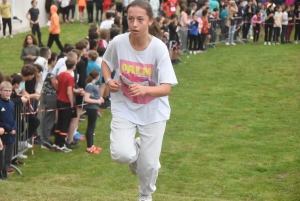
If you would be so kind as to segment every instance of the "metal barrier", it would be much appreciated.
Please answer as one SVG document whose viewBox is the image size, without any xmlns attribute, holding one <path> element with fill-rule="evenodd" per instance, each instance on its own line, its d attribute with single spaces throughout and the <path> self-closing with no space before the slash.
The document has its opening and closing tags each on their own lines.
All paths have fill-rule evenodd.
<svg viewBox="0 0 300 201">
<path fill-rule="evenodd" d="M 16 136 L 16 138 L 13 151 L 13 155 L 12 159 L 16 159 L 18 156 L 22 154 L 28 150 L 28 140 L 30 136 L 29 137 L 27 126 L 28 128 L 28 115 L 22 115 L 22 113 L 27 112 L 25 113 L 29 112 L 29 111 L 28 107 L 24 104 L 15 104 L 14 110 L 15 108 L 15 113 L 16 123 L 18 128 Z M 15 165 L 11 164 L 10 167 L 11 167 L 17 171 L 21 176 L 22 174 L 22 173 Z"/>
<path fill-rule="evenodd" d="M 232 33 L 234 34 L 234 42 L 236 42 L 244 44 L 244 43 L 240 38 L 242 37 L 238 36 L 241 34 L 242 24 L 242 18 L 240 17 L 235 17 L 233 22 L 235 27 L 235 29 L 230 33 L 229 30 L 229 26 L 226 26 L 226 23 L 227 19 L 223 20 L 224 19 L 214 19 L 210 18 L 209 21 L 210 24 L 211 22 L 211 26 L 209 32 L 211 36 L 210 42 L 206 45 L 213 47 L 214 48 L 216 48 L 215 44 L 225 43 L 229 41 L 229 37 L 230 35 Z"/>
</svg>

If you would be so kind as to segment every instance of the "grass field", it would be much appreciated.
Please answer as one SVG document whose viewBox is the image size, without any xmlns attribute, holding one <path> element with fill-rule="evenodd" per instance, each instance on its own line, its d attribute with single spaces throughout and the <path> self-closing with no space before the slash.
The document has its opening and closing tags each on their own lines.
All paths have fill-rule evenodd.
<svg viewBox="0 0 300 201">
<path fill-rule="evenodd" d="M 155 201 L 294 201 L 300 201 L 300 176 L 299 97 L 300 93 L 299 84 L 300 73 L 299 66 L 299 45 L 256 46 L 248 44 L 227 47 L 223 45 L 199 55 L 181 55 L 182 61 L 175 69 L 179 84 L 173 88 L 170 97 L 172 111 L 171 118 L 168 122 L 164 140 L 161 158 L 162 166 L 157 183 L 157 190 L 153 197 Z M 47 200 L 51 201 L 72 200 L 95 200 L 99 201 L 122 200 L 135 200 L 137 196 L 137 177 L 130 174 L 128 166 L 115 163 L 111 160 L 109 150 L 109 125 L 111 118 L 110 110 L 106 110 L 97 123 L 95 142 L 104 148 L 99 156 L 85 154 L 85 142 L 80 142 L 80 149 L 67 153 L 56 153 L 36 148 L 33 156 L 28 152 L 25 166 L 20 166 L 23 176 L 16 174 L 9 175 L 9 181 L 0 182 L 1 200 Z M 22 63 L 19 58 L 25 33 L 16 35 L 14 39 L 0 39 L 0 70 L 7 75 L 21 70 Z M 87 35 L 88 25 L 62 25 L 61 42 L 73 43 Z M 43 40 L 45 45 L 48 37 L 47 29 L 43 28 Z M 85 133 L 86 121 L 80 123 L 80 132 Z M 53 50 L 57 51 L 55 44 Z"/>
</svg>

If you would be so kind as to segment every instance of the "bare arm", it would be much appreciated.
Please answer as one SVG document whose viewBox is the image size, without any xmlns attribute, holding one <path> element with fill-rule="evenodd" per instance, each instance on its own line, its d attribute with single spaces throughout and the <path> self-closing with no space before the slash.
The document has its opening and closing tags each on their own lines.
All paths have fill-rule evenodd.
<svg viewBox="0 0 300 201">
<path fill-rule="evenodd" d="M 145 95 L 151 96 L 154 97 L 160 97 L 169 95 L 171 90 L 171 85 L 167 83 L 162 83 L 161 85 L 157 86 L 144 86 L 137 84 L 133 84 L 129 86 L 129 94 L 134 97 L 136 96 Z"/>
<path fill-rule="evenodd" d="M 67 95 L 71 105 L 72 108 L 73 106 L 73 87 L 72 86 L 68 86 L 67 89 Z"/>
<path fill-rule="evenodd" d="M 111 71 L 107 64 L 105 63 L 107 62 L 102 61 L 102 64 L 101 64 L 103 76 L 105 81 L 109 78 L 111 78 Z M 117 92 L 119 89 L 120 83 L 115 80 L 114 81 L 113 79 L 108 82 L 109 90 L 112 92 Z"/>
<path fill-rule="evenodd" d="M 56 91 L 57 89 L 57 85 L 58 87 L 57 80 L 55 77 L 51 77 L 53 78 L 50 78 L 50 83 L 51 81 L 52 86 Z"/>
<path fill-rule="evenodd" d="M 84 96 L 84 102 L 92 104 L 99 104 L 99 105 L 103 103 L 104 103 L 104 99 L 101 97 L 100 99 L 96 100 L 90 98 L 90 96 L 91 94 L 87 92 L 86 92 Z"/>
</svg>

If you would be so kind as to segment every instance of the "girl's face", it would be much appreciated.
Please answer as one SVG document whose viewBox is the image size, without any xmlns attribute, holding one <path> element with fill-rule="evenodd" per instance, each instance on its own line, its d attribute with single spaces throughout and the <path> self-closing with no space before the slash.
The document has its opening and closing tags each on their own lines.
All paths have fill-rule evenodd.
<svg viewBox="0 0 300 201">
<path fill-rule="evenodd" d="M 13 85 L 13 89 L 18 89 L 20 84 L 21 83 L 16 83 Z"/>
<path fill-rule="evenodd" d="M 153 23 L 153 19 L 150 19 L 148 15 L 147 14 L 146 10 L 140 7 L 136 6 L 132 7 L 129 7 L 128 12 L 128 24 L 131 34 L 136 37 L 140 37 L 143 36 L 148 35 L 149 31 L 148 33 L 149 26 Z"/>
<path fill-rule="evenodd" d="M 114 11 L 116 10 L 116 5 L 115 5 L 110 9 Z"/>
<path fill-rule="evenodd" d="M 197 21 L 198 17 L 196 14 L 194 15 L 193 16 L 193 20 L 196 21 Z"/>
<path fill-rule="evenodd" d="M 36 7 L 37 5 L 37 1 L 34 1 L 32 4 L 33 7 Z"/>
<path fill-rule="evenodd" d="M 282 12 L 282 8 L 280 6 L 277 11 L 280 12 Z"/>
<path fill-rule="evenodd" d="M 32 45 L 33 44 L 33 40 L 31 36 L 27 36 L 27 43 L 28 45 Z"/>
</svg>

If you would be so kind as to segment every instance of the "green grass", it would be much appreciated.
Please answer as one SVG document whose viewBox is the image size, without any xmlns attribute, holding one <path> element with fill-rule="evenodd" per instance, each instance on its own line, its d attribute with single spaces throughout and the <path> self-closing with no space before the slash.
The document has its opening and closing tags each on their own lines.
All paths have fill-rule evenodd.
<svg viewBox="0 0 300 201">
<path fill-rule="evenodd" d="M 157 201 L 192 201 L 196 200 L 213 201 L 300 201 L 300 182 L 299 121 L 300 117 L 299 106 L 299 45 L 290 45 L 268 46 L 247 44 L 234 46 L 217 45 L 217 49 L 209 49 L 208 53 L 198 55 L 182 56 L 182 63 L 174 67 L 180 84 L 173 88 L 170 97 L 172 112 L 171 118 L 168 122 L 164 140 L 161 158 L 162 166 L 157 183 L 157 190 L 153 197 Z M 135 200 L 137 195 L 137 177 L 129 173 L 128 166 L 115 163 L 111 160 L 109 150 L 109 125 L 111 118 L 110 110 L 106 110 L 97 123 L 95 142 L 104 148 L 99 156 L 89 155 L 84 152 L 85 142 L 80 143 L 80 148 L 70 153 L 55 153 L 35 148 L 35 155 L 28 154 L 26 165 L 19 167 L 23 173 L 23 177 L 17 174 L 9 175 L 8 182 L 0 182 L 1 200 L 104 200 Z M 22 63 L 19 57 L 21 50 L 21 42 L 26 34 L 19 34 L 13 39 L 0 39 L 0 70 L 7 74 L 20 71 Z M 88 25 L 62 25 L 61 41 L 73 43 L 87 35 Z M 86 121 L 80 123 L 80 132 L 85 133 Z M 45 27 L 42 34 L 45 45 L 48 36 Z"/>
</svg>

